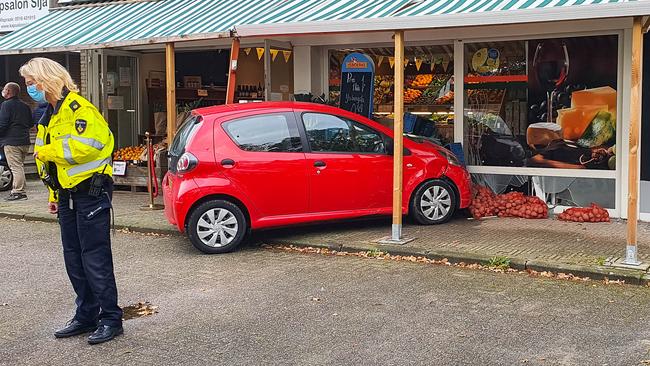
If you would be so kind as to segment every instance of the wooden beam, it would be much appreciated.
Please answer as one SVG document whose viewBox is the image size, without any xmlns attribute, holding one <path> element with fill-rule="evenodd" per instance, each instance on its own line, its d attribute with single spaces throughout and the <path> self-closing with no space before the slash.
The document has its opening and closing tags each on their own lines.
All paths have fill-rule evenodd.
<svg viewBox="0 0 650 366">
<path fill-rule="evenodd" d="M 633 264 L 638 263 L 637 256 L 637 230 L 638 208 L 639 166 L 638 154 L 639 146 L 639 137 L 641 113 L 641 90 L 642 68 L 642 50 L 643 46 L 642 23 L 642 17 L 634 17 L 632 33 L 632 54 L 631 77 L 630 112 L 629 145 L 629 153 L 628 162 L 629 166 L 628 183 L 628 203 L 627 236 L 626 264 Z"/>
<path fill-rule="evenodd" d="M 404 31 L 396 31 L 394 36 L 395 42 L 394 87 L 394 141 L 393 164 L 393 210 L 392 231 L 391 240 L 397 241 L 401 240 L 403 188 L 403 131 L 404 101 L 403 97 L 404 75 Z"/>
<path fill-rule="evenodd" d="M 166 55 L 166 75 L 167 117 L 167 141 L 170 146 L 176 132 L 176 91 L 175 68 L 175 50 L 174 43 L 168 43 L 165 45 Z"/>
<path fill-rule="evenodd" d="M 239 38 L 233 38 L 232 43 L 230 56 L 229 71 L 226 99 L 226 104 L 230 104 L 234 103 L 234 99 L 236 86 L 236 73 L 240 48 L 240 42 Z"/>
</svg>

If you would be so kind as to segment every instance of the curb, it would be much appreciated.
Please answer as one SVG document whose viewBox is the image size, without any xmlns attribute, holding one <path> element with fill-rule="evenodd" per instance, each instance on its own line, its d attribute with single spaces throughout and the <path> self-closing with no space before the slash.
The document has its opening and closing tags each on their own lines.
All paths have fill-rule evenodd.
<svg viewBox="0 0 650 366">
<path fill-rule="evenodd" d="M 155 234 L 177 236 L 181 236 L 183 235 L 176 230 L 172 229 L 166 229 L 150 228 L 131 225 L 114 224 L 114 230 L 126 230 L 137 233 L 146 234 L 154 233 Z M 48 216 L 43 216 L 24 214 L 20 214 L 0 212 L 0 217 L 12 219 L 25 220 L 30 221 L 54 223 L 59 223 L 55 215 Z"/>
<path fill-rule="evenodd" d="M 392 245 L 368 244 L 357 243 L 343 244 L 334 242 L 326 243 L 316 243 L 293 241 L 282 239 L 269 239 L 255 238 L 255 242 L 270 244 L 289 245 L 304 247 L 326 248 L 331 250 L 353 252 L 365 251 L 375 249 L 379 249 L 392 255 L 411 256 L 420 256 L 429 259 L 440 260 L 445 258 L 453 263 L 480 264 L 487 262 L 493 256 L 471 253 L 426 250 L 416 247 L 408 247 Z M 541 260 L 529 260 L 524 258 L 512 257 L 510 267 L 519 270 L 534 270 L 540 272 L 547 272 L 571 274 L 582 277 L 588 277 L 594 280 L 623 280 L 626 284 L 645 285 L 650 284 L 650 273 L 645 271 L 616 268 L 604 266 L 589 266 L 545 261 Z M 177 230 L 149 228 L 131 225 L 116 224 L 114 228 L 118 230 L 126 230 L 137 233 L 146 234 L 151 233 L 174 236 L 183 236 Z M 53 216 L 45 216 L 0 212 L 0 217 L 23 220 L 55 223 L 59 221 Z"/>
<path fill-rule="evenodd" d="M 529 260 L 524 258 L 508 257 L 511 261 L 510 267 L 521 271 L 530 270 L 541 272 L 548 272 L 570 274 L 581 277 L 588 277 L 593 280 L 622 280 L 627 284 L 640 285 L 644 286 L 650 283 L 650 273 L 639 270 L 632 270 L 602 266 L 589 266 L 545 261 L 541 260 Z M 473 253 L 466 253 L 424 250 L 420 248 L 389 245 L 352 243 L 353 244 L 325 243 L 320 244 L 280 239 L 269 239 L 263 241 L 268 244 L 292 245 L 302 247 L 326 248 L 331 250 L 353 252 L 365 251 L 373 249 L 378 249 L 394 255 L 409 256 L 419 256 L 434 260 L 441 260 L 445 258 L 451 263 L 482 264 L 488 261 L 492 256 Z"/>
</svg>

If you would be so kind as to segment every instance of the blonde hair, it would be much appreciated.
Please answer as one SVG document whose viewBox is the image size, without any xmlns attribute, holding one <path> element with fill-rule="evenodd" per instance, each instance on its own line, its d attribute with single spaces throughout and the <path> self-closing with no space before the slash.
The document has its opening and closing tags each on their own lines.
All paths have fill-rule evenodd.
<svg viewBox="0 0 650 366">
<path fill-rule="evenodd" d="M 78 92 L 77 86 L 72 79 L 68 71 L 61 65 L 55 61 L 47 58 L 37 57 L 30 60 L 19 69 L 20 76 L 33 78 L 37 83 L 41 84 L 45 92 L 58 100 L 62 99 L 62 92 L 65 87 L 70 91 Z"/>
</svg>

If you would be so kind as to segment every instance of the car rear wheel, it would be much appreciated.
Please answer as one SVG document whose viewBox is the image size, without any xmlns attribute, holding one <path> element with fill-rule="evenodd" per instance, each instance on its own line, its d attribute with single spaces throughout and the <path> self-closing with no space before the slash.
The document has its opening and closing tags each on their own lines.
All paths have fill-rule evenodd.
<svg viewBox="0 0 650 366">
<path fill-rule="evenodd" d="M 247 221 L 241 209 L 236 205 L 228 201 L 220 200 L 212 200 L 204 203 L 193 210 L 189 218 L 187 230 L 188 236 L 194 247 L 205 253 L 212 254 L 223 253 L 232 251 L 238 247 L 245 238 L 247 231 Z"/>
<path fill-rule="evenodd" d="M 411 201 L 410 213 L 413 219 L 420 224 L 427 225 L 444 223 L 450 220 L 454 213 L 458 205 L 457 198 L 451 185 L 444 180 L 437 179 L 426 182 L 416 190 Z"/>
<path fill-rule="evenodd" d="M 9 168 L 7 166 L 1 165 L 0 166 L 0 191 L 6 191 L 10 189 L 11 189 L 13 180 L 13 175 Z"/>
</svg>

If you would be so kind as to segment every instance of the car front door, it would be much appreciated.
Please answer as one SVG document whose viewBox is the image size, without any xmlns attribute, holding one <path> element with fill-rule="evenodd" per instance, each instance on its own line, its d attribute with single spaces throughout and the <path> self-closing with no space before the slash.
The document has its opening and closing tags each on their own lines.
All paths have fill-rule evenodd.
<svg viewBox="0 0 650 366">
<path fill-rule="evenodd" d="M 380 133 L 361 123 L 337 116 L 323 113 L 305 112 L 298 115 L 303 125 L 308 145 L 306 156 L 310 186 L 309 211 L 314 213 L 323 212 L 374 210 L 391 207 L 391 190 L 392 158 L 385 153 L 384 141 Z"/>
<path fill-rule="evenodd" d="M 215 148 L 217 164 L 222 165 L 225 176 L 250 200 L 260 213 L 260 217 L 267 217 L 303 214 L 307 212 L 308 204 L 308 181 L 305 157 L 294 113 L 281 113 L 257 114 L 226 121 L 220 127 L 236 146 L 225 146 L 229 141 L 215 141 Z"/>
</svg>

